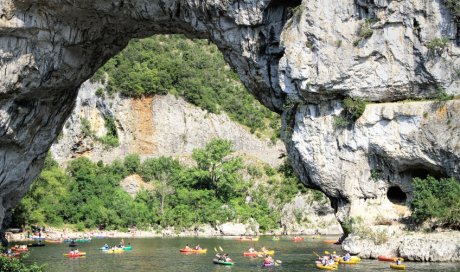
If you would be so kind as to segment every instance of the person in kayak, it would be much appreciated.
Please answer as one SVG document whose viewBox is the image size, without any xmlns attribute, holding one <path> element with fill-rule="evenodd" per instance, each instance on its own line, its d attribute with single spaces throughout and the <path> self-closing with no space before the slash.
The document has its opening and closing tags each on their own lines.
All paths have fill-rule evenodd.
<svg viewBox="0 0 460 272">
<path fill-rule="evenodd" d="M 402 263 L 401 259 L 399 258 L 397 258 L 395 263 L 398 265 L 401 265 Z"/>
<path fill-rule="evenodd" d="M 272 264 L 273 262 L 273 260 L 271 256 L 267 254 L 265 255 L 264 264 Z"/>
<path fill-rule="evenodd" d="M 109 249 L 110 248 L 108 244 L 106 244 L 108 243 L 104 244 L 103 248 L 105 249 Z"/>
<path fill-rule="evenodd" d="M 189 244 L 186 244 L 185 249 L 190 249 L 190 248 Z"/>
<path fill-rule="evenodd" d="M 260 250 L 260 251 L 265 253 L 266 251 L 267 253 L 267 250 L 265 246 L 262 246 Z"/>
<path fill-rule="evenodd" d="M 351 257 L 349 253 L 348 251 L 343 258 L 344 261 L 348 261 L 352 258 Z"/>
<path fill-rule="evenodd" d="M 254 251 L 255 253 L 255 249 L 252 247 L 250 247 L 248 251 L 249 252 L 253 253 Z"/>
<path fill-rule="evenodd" d="M 195 247 L 195 250 L 201 250 L 202 249 L 198 243 Z"/>
<path fill-rule="evenodd" d="M 79 251 L 77 247 L 74 251 L 74 254 L 79 254 Z"/>
</svg>

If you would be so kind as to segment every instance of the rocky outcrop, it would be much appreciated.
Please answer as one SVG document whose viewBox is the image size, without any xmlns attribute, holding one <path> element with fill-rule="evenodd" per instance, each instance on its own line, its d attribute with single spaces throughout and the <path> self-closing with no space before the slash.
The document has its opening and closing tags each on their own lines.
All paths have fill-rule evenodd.
<svg viewBox="0 0 460 272">
<path fill-rule="evenodd" d="M 411 261 L 427 261 L 440 262 L 451 261 L 456 262 L 460 261 L 460 236 L 458 232 L 448 232 L 446 233 L 420 234 L 409 234 L 399 235 L 391 234 L 391 239 L 385 243 L 376 245 L 374 241 L 368 239 L 364 239 L 358 236 L 349 236 L 343 243 L 343 249 L 353 254 L 358 254 L 362 257 L 367 258 L 376 258 L 380 255 L 391 256 L 399 256 Z"/>
<path fill-rule="evenodd" d="M 360 217 L 372 224 L 377 217 L 396 220 L 406 215 L 406 210 L 400 208 L 400 204 L 410 200 L 412 190 L 411 181 L 413 177 L 425 177 L 429 174 L 436 176 L 459 176 L 460 133 L 460 119 L 453 117 L 460 112 L 460 101 L 441 102 L 415 102 L 372 104 L 367 105 L 365 112 L 357 122 L 344 128 L 336 127 L 333 120 L 343 111 L 340 102 L 334 101 L 316 105 L 308 105 L 300 107 L 296 110 L 292 139 L 289 146 L 290 154 L 294 156 L 294 162 L 301 175 L 303 180 L 322 190 L 331 197 L 339 219 L 343 220 L 348 217 Z M 395 188 L 395 195 L 390 192 Z"/>
<path fill-rule="evenodd" d="M 212 138 L 224 138 L 232 141 L 235 150 L 238 154 L 248 158 L 254 158 L 275 167 L 281 163 L 280 155 L 286 152 L 283 144 L 279 141 L 273 143 L 267 139 L 259 138 L 247 129 L 239 125 L 224 114 L 212 114 L 188 103 L 181 98 L 177 98 L 171 95 L 150 97 L 138 99 L 125 98 L 118 95 L 103 98 L 96 96 L 95 92 L 105 86 L 87 81 L 82 86 L 79 92 L 75 109 L 65 124 L 60 136 L 51 149 L 54 158 L 64 165 L 69 159 L 79 156 L 86 156 L 96 162 L 100 160 L 107 163 L 131 154 L 139 154 L 141 158 L 165 156 L 171 156 L 186 159 L 190 157 L 194 148 L 203 148 Z M 96 140 L 107 133 L 104 120 L 109 117 L 114 119 L 120 146 L 109 148 Z M 88 136 L 83 131 L 82 120 L 87 120 L 92 135 Z"/>
<path fill-rule="evenodd" d="M 334 215 L 334 211 L 331 207 L 329 200 L 325 198 L 317 199 L 316 200 L 312 194 L 298 194 L 291 202 L 284 205 L 281 212 L 281 225 L 283 226 L 282 233 L 287 234 L 302 234 L 306 235 L 323 234 L 342 234 L 342 229 Z"/>
<path fill-rule="evenodd" d="M 372 211 L 382 212 L 390 199 L 383 193 L 393 186 L 410 198 L 410 177 L 431 173 L 459 177 L 458 119 L 448 117 L 459 115 L 458 102 L 451 102 L 442 110 L 427 111 L 430 122 L 426 123 L 425 111 L 436 104 L 426 103 L 425 108 L 412 103 L 379 104 L 370 106 L 356 124 L 342 130 L 333 128 L 333 118 L 343 110 L 340 100 L 347 96 L 378 102 L 398 101 L 408 98 L 430 98 L 440 93 L 459 94 L 458 24 L 450 10 L 440 1 L 405 0 L 401 1 L 310 0 L 298 1 L 265 0 L 261 1 L 136 0 L 131 2 L 113 0 L 64 2 L 56 1 L 0 0 L 0 70 L 2 74 L 0 89 L 0 221 L 4 216 L 4 212 L 18 201 L 40 169 L 46 152 L 58 134 L 73 105 L 78 87 L 106 60 L 124 47 L 129 39 L 160 33 L 184 33 L 190 37 L 208 38 L 215 43 L 252 93 L 268 108 L 283 113 L 284 135 L 290 157 L 298 174 L 306 185 L 320 189 L 329 196 L 340 220 L 355 215 L 372 216 Z"/>
</svg>

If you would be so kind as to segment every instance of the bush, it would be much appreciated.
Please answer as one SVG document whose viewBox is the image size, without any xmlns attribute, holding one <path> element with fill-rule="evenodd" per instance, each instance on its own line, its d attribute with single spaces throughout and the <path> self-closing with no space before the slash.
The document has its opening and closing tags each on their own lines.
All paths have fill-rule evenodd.
<svg viewBox="0 0 460 272">
<path fill-rule="evenodd" d="M 426 46 L 431 52 L 437 54 L 441 54 L 443 51 L 447 46 L 449 42 L 449 39 L 444 37 L 442 38 L 435 38 L 428 42 Z"/>
<path fill-rule="evenodd" d="M 358 35 L 362 38 L 366 39 L 371 37 L 373 35 L 373 31 L 371 27 L 371 25 L 373 22 L 374 21 L 366 20 L 365 21 L 361 26 L 359 30 Z"/>
<path fill-rule="evenodd" d="M 0 271 L 3 272 L 44 272 L 45 270 L 45 266 L 38 266 L 37 264 L 29 265 L 31 266 L 26 266 L 20 259 L 14 258 L 9 258 L 0 254 Z"/>
<path fill-rule="evenodd" d="M 342 116 L 334 116 L 334 127 L 337 128 L 343 128 L 347 127 L 350 123 L 348 119 Z"/>
<path fill-rule="evenodd" d="M 351 98 L 347 98 L 343 100 L 343 105 L 346 116 L 353 121 L 355 121 L 364 113 L 366 105 L 365 101 L 359 98 L 355 99 Z"/>
<path fill-rule="evenodd" d="M 449 95 L 445 90 L 446 89 L 439 88 L 437 93 L 436 98 L 439 102 L 445 102 L 449 100 L 451 100 L 455 97 L 453 95 Z"/>
<path fill-rule="evenodd" d="M 84 136 L 87 137 L 92 137 L 93 134 L 91 130 L 91 126 L 89 120 L 86 118 L 82 117 L 81 119 L 80 117 L 81 129 L 81 130 Z"/>
<path fill-rule="evenodd" d="M 456 229 L 460 229 L 460 214 L 459 210 L 460 204 L 460 184 L 455 178 L 445 178 L 439 179 L 429 176 L 426 179 L 414 178 L 412 182 L 413 184 L 413 196 L 410 205 L 412 212 L 411 218 L 417 223 L 422 223 L 429 219 L 437 226 L 449 227 Z"/>
</svg>

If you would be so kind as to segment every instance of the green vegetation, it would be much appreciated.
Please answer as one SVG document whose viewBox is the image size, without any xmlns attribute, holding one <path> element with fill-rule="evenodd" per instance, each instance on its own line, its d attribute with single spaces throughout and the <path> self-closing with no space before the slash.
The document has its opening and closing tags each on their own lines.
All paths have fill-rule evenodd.
<svg viewBox="0 0 460 272">
<path fill-rule="evenodd" d="M 365 101 L 359 98 L 355 99 L 351 98 L 347 98 L 343 100 L 343 110 L 342 115 L 338 116 L 334 116 L 334 120 L 333 120 L 335 129 L 336 128 L 345 128 L 347 127 L 361 117 L 365 110 L 366 105 Z"/>
<path fill-rule="evenodd" d="M 457 18 L 456 17 L 457 21 L 459 16 L 460 18 L 460 0 L 444 0 L 446 6 L 450 8 L 454 15 L 454 16 L 458 17 Z"/>
<path fill-rule="evenodd" d="M 449 41 L 449 39 L 444 37 L 442 38 L 435 38 L 426 44 L 426 46 L 431 52 L 435 54 L 440 55 L 448 45 Z"/>
<path fill-rule="evenodd" d="M 343 128 L 347 127 L 350 123 L 348 119 L 342 116 L 334 116 L 334 127 L 337 128 Z"/>
<path fill-rule="evenodd" d="M 447 93 L 445 89 L 441 88 L 439 88 L 437 93 L 436 98 L 438 101 L 439 102 L 446 102 L 446 101 L 454 99 L 454 96 Z"/>
<path fill-rule="evenodd" d="M 371 26 L 374 21 L 370 20 L 365 20 L 361 25 L 361 26 L 358 33 L 359 37 L 360 37 L 364 39 L 370 38 L 373 34 L 373 30 L 371 27 Z"/>
<path fill-rule="evenodd" d="M 435 226 L 447 227 L 456 229 L 460 229 L 460 184 L 455 178 L 443 178 L 439 179 L 429 176 L 425 179 L 415 178 L 413 180 L 413 197 L 410 204 L 412 212 L 411 218 L 417 223 L 422 223 L 428 220 Z"/>
<path fill-rule="evenodd" d="M 82 134 L 86 137 L 94 138 L 96 140 L 102 143 L 107 149 L 115 147 L 117 147 L 119 144 L 118 136 L 115 121 L 113 117 L 106 117 L 104 121 L 105 121 L 105 127 L 107 131 L 106 135 L 99 137 L 95 136 L 94 132 L 92 131 L 90 122 L 89 120 L 85 118 L 81 118 L 80 120 L 81 124 L 81 128 Z"/>
<path fill-rule="evenodd" d="M 364 113 L 366 105 L 365 101 L 359 98 L 355 99 L 351 98 L 347 98 L 343 100 L 343 105 L 346 117 L 348 117 L 350 120 L 355 121 Z"/>
<path fill-rule="evenodd" d="M 270 135 L 274 133 L 268 125 L 272 120 L 280 119 L 277 115 L 268 110 L 252 97 L 241 83 L 237 74 L 230 69 L 217 47 L 205 40 L 188 40 L 182 35 L 158 35 L 150 38 L 139 40 L 132 40 L 124 50 L 105 64 L 93 77 L 93 81 L 101 81 L 105 79 L 104 73 L 108 74 L 108 82 L 107 91 L 109 95 L 117 92 L 130 97 L 139 97 L 158 94 L 172 94 L 184 97 L 187 101 L 212 113 L 226 112 L 232 119 L 250 128 L 253 133 L 257 131 L 268 131 Z"/>
<path fill-rule="evenodd" d="M 375 168 L 377 169 L 372 169 L 371 172 L 371 179 L 375 181 L 376 181 L 381 178 L 381 177 L 383 173 L 384 172 L 380 169 L 379 169 Z"/>
<path fill-rule="evenodd" d="M 28 266 L 27 266 L 23 263 L 21 259 L 7 257 L 0 254 L 0 271 L 3 272 L 43 272 L 45 271 L 44 266 L 40 266 L 35 264 Z M 0 251 L 4 251 L 3 250 L 0 246 Z"/>
<path fill-rule="evenodd" d="M 105 127 L 107 130 L 107 134 L 101 137 L 95 137 L 96 139 L 97 140 L 101 142 L 107 149 L 111 148 L 116 147 L 119 145 L 119 141 L 115 122 L 114 118 L 110 116 L 111 117 L 105 117 Z"/>
<path fill-rule="evenodd" d="M 244 165 L 242 159 L 234 155 L 231 141 L 216 139 L 208 143 L 205 148 L 193 150 L 193 158 L 197 165 L 193 167 L 186 166 L 169 157 L 152 158 L 141 162 L 138 155 L 130 155 L 105 166 L 102 162 L 94 163 L 83 157 L 71 161 L 65 172 L 48 155 L 43 171 L 33 183 L 31 189 L 14 212 L 15 225 L 29 224 L 50 225 L 59 227 L 68 223 L 78 230 L 104 225 L 109 229 L 124 229 L 134 226 L 143 229 L 172 226 L 179 230 L 202 224 L 216 225 L 227 221 L 249 222 L 254 219 L 258 222 L 262 231 L 278 228 L 282 206 L 300 192 L 304 193 L 309 192 L 295 176 L 290 165 L 287 161 L 277 169 L 263 164 Z M 138 174 L 144 181 L 153 184 L 153 190 L 139 192 L 134 199 L 120 188 L 120 181 L 132 174 Z M 312 193 L 312 198 L 318 201 L 325 201 L 325 196 L 319 193 Z"/>
</svg>

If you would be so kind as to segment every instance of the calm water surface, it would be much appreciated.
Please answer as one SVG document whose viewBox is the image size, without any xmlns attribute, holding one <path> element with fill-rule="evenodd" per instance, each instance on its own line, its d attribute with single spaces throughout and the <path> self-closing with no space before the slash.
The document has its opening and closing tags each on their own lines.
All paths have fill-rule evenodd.
<svg viewBox="0 0 460 272">
<path fill-rule="evenodd" d="M 89 243 L 81 243 L 78 247 L 80 251 L 87 251 L 87 257 L 73 259 L 63 256 L 69 249 L 67 244 L 50 244 L 41 248 L 31 248 L 30 256 L 26 259 L 26 263 L 47 264 L 46 271 L 53 272 L 81 272 L 151 271 L 163 272 L 185 271 L 189 272 L 200 271 L 312 271 L 318 271 L 313 263 L 316 258 L 313 252 L 334 251 L 341 252 L 340 246 L 323 244 L 322 240 L 306 239 L 302 242 L 295 243 L 285 238 L 275 242 L 268 237 L 263 237 L 257 242 L 241 242 L 233 240 L 220 238 L 162 238 L 140 239 L 125 239 L 126 243 L 130 242 L 133 247 L 133 251 L 128 251 L 121 254 L 106 254 L 97 249 L 105 243 L 112 245 L 118 243 L 120 239 L 94 239 Z M 243 257 L 243 253 L 251 244 L 258 248 L 262 246 L 276 250 L 275 259 L 283 261 L 282 266 L 271 268 L 261 268 L 262 259 Z M 406 262 L 408 271 L 442 271 L 449 272 L 460 271 L 460 264 L 450 263 L 418 263 Z M 363 260 L 359 265 L 339 265 L 339 271 L 396 271 L 389 268 L 389 263 L 372 260 Z M 235 266 L 227 267 L 212 264 L 214 248 L 221 246 L 235 262 Z M 187 243 L 191 245 L 198 243 L 204 248 L 208 248 L 208 254 L 186 255 L 178 252 Z"/>
</svg>

